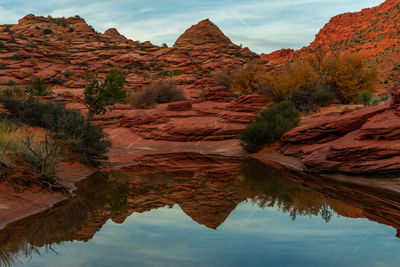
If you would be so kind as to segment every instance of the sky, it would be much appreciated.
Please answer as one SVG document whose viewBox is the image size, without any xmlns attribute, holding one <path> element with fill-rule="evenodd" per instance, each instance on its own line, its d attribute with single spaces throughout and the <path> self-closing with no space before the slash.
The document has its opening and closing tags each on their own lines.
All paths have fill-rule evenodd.
<svg viewBox="0 0 400 267">
<path fill-rule="evenodd" d="M 58 17 L 80 15 L 99 32 L 103 32 L 109 28 L 117 28 L 120 33 L 133 40 L 148 41 L 158 45 L 166 42 L 170 47 L 182 33 L 192 25 L 204 19 L 209 18 L 235 43 L 245 46 L 258 53 L 268 53 L 283 48 L 289 48 L 298 49 L 311 43 L 318 32 L 329 20 L 333 16 L 341 13 L 359 11 L 364 8 L 379 5 L 384 0 L 223 0 L 203 0 L 199 1 L 187 0 L 84 0 L 0 0 L 0 24 L 14 24 L 21 18 L 30 13 L 38 15 Z"/>
</svg>

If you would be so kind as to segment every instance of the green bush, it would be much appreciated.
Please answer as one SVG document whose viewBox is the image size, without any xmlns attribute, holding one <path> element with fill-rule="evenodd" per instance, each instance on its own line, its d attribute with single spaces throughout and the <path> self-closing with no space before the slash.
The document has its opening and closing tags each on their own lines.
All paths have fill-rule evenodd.
<svg viewBox="0 0 400 267">
<path fill-rule="evenodd" d="M 272 105 L 261 113 L 254 121 L 250 123 L 244 131 L 239 136 L 241 144 L 245 150 L 252 153 L 257 152 L 263 148 L 264 146 L 272 143 L 279 139 L 285 132 L 297 126 L 300 120 L 300 113 L 294 106 L 292 103 L 286 101 Z"/>
<path fill-rule="evenodd" d="M 52 34 L 53 33 L 51 29 L 48 28 L 43 30 L 43 34 L 48 35 L 48 34 Z"/>
<path fill-rule="evenodd" d="M 168 103 L 185 100 L 184 93 L 182 89 L 178 88 L 174 81 L 169 81 L 164 80 L 160 81 L 155 81 L 150 87 L 146 88 L 144 92 L 140 94 L 134 95 L 131 99 L 131 103 L 134 107 L 139 108 L 150 108 L 158 104 L 164 103 Z"/>
<path fill-rule="evenodd" d="M 10 59 L 15 60 L 19 60 L 22 58 L 17 54 L 15 54 L 11 56 Z"/>
<path fill-rule="evenodd" d="M 100 115 L 104 114 L 107 110 L 106 108 L 117 103 L 125 100 L 127 95 L 124 85 L 126 84 L 126 78 L 122 71 L 115 69 L 111 69 L 110 71 L 102 83 L 101 83 L 90 74 L 86 78 L 88 84 L 84 91 L 84 103 L 89 109 L 88 115 L 90 118 L 96 115 Z"/>
<path fill-rule="evenodd" d="M 92 125 L 90 121 L 85 119 L 78 110 L 71 110 L 60 104 L 50 103 L 42 103 L 31 97 L 25 101 L 21 102 L 13 98 L 4 97 L 1 101 L 10 113 L 11 118 L 16 119 L 26 124 L 43 128 L 48 129 L 53 133 L 54 137 L 59 139 L 68 140 L 71 151 L 81 157 L 81 161 L 87 163 L 94 165 L 98 165 L 100 161 L 106 159 L 105 153 L 111 145 L 106 139 L 106 134 L 103 132 L 101 127 Z"/>
<path fill-rule="evenodd" d="M 377 97 L 372 97 L 372 98 L 369 103 L 370 106 L 374 106 L 378 105 L 381 101 L 381 98 Z"/>
<path fill-rule="evenodd" d="M 53 93 L 48 87 L 46 83 L 38 77 L 35 79 L 32 84 L 28 89 L 28 91 L 31 95 L 36 96 L 43 96 L 52 95 Z"/>
<path fill-rule="evenodd" d="M 335 96 L 333 92 L 329 90 L 325 89 L 320 89 L 315 92 L 314 93 L 311 98 L 313 103 L 319 106 L 323 106 L 321 107 L 327 106 L 331 104 L 335 101 Z"/>
<path fill-rule="evenodd" d="M 365 106 L 369 105 L 372 99 L 372 93 L 370 91 L 366 90 L 362 90 L 358 92 L 356 98 L 358 102 L 359 103 L 364 105 Z"/>
</svg>

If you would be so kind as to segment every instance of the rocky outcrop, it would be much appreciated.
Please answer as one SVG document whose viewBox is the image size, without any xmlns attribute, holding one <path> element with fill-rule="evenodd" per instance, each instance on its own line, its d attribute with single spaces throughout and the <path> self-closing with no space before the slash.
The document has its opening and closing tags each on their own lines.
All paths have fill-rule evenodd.
<svg viewBox="0 0 400 267">
<path fill-rule="evenodd" d="M 174 48 L 187 49 L 191 49 L 198 48 L 199 46 L 203 47 L 208 46 L 206 45 L 213 47 L 232 46 L 233 44 L 229 38 L 225 36 L 223 32 L 213 23 L 208 19 L 202 21 L 186 30 L 183 35 L 178 38 L 174 45 Z"/>
<path fill-rule="evenodd" d="M 392 81 L 386 78 L 393 74 L 398 76 L 400 69 L 400 46 L 398 45 L 400 38 L 398 31 L 400 18 L 400 0 L 388 0 L 376 7 L 363 9 L 362 11 L 353 13 L 346 13 L 335 16 L 320 30 L 311 44 L 299 50 L 285 49 L 280 50 L 267 54 L 262 54 L 260 59 L 271 62 L 282 63 L 299 60 L 313 54 L 320 49 L 329 54 L 335 54 L 356 53 L 368 58 L 369 64 L 378 68 L 382 82 L 386 80 L 386 88 L 392 87 Z"/>
<path fill-rule="evenodd" d="M 127 41 L 128 39 L 124 36 L 118 32 L 118 30 L 114 28 L 111 28 L 107 30 L 104 33 L 105 36 L 108 36 L 113 39 L 113 40 L 122 42 L 123 41 Z"/>
<path fill-rule="evenodd" d="M 0 85 L 0 90 L 13 85 L 26 87 L 30 85 L 35 77 L 40 77 L 54 89 L 72 90 L 84 88 L 86 83 L 82 78 L 88 71 L 94 71 L 102 80 L 111 68 L 120 68 L 128 77 L 126 86 L 133 92 L 139 92 L 153 81 L 170 77 L 174 79 L 180 87 L 184 89 L 187 97 L 191 99 L 199 97 L 200 92 L 207 91 L 214 73 L 222 69 L 235 69 L 243 66 L 247 62 L 258 58 L 257 54 L 233 44 L 218 28 L 208 20 L 200 22 L 198 26 L 190 29 L 180 37 L 174 48 L 154 46 L 149 42 L 137 42 L 128 39 L 113 28 L 109 29 L 103 34 L 97 32 L 80 17 L 61 18 L 43 17 L 30 14 L 19 20 L 17 25 L 0 25 Z"/>
<path fill-rule="evenodd" d="M 192 109 L 192 103 L 189 101 L 180 101 L 182 102 L 177 102 L 169 104 L 167 108 L 168 111 L 187 111 Z"/>
<path fill-rule="evenodd" d="M 400 117 L 398 112 L 400 89 L 393 94 L 392 104 L 385 104 L 353 111 L 327 114 L 307 119 L 302 122 L 300 126 L 286 133 L 280 140 L 284 144 L 281 151 L 284 155 L 293 156 L 299 158 L 307 167 L 321 171 L 339 171 L 358 174 L 365 173 L 391 173 L 400 172 L 400 148 L 399 144 L 400 136 Z"/>
</svg>

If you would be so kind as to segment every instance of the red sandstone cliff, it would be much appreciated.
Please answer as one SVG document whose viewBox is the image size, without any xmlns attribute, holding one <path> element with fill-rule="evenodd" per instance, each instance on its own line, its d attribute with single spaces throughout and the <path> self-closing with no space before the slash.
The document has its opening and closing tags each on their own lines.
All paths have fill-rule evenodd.
<svg viewBox="0 0 400 267">
<path fill-rule="evenodd" d="M 315 53 L 316 50 L 321 49 L 330 53 L 357 53 L 368 58 L 370 63 L 378 68 L 381 73 L 381 80 L 391 84 L 391 80 L 395 76 L 399 76 L 400 68 L 400 47 L 399 43 L 400 37 L 400 0 L 387 0 L 379 6 L 365 9 L 359 12 L 351 13 L 346 13 L 333 17 L 320 31 L 316 36 L 314 41 L 310 45 L 299 50 L 285 49 L 279 50 L 269 54 L 262 54 L 260 59 L 272 62 L 277 62 L 281 63 L 306 57 L 308 55 Z"/>
</svg>

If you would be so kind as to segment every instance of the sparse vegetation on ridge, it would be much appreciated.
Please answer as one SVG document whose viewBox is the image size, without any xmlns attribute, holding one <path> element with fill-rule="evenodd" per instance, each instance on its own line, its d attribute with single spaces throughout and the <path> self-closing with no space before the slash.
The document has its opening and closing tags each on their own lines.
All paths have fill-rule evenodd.
<svg viewBox="0 0 400 267">
<path fill-rule="evenodd" d="M 98 165 L 101 161 L 106 159 L 105 154 L 110 146 L 110 142 L 106 140 L 106 134 L 102 131 L 101 127 L 92 125 L 91 121 L 84 118 L 78 110 L 71 110 L 60 104 L 50 103 L 42 103 L 31 97 L 22 102 L 13 98 L 3 97 L 2 102 L 10 113 L 10 118 L 29 125 L 44 128 L 49 130 L 54 138 L 67 140 L 71 152 L 79 156 L 82 162 L 89 163 L 93 165 Z"/>
<path fill-rule="evenodd" d="M 63 157 L 62 147 L 53 141 L 46 135 L 43 137 L 35 136 L 26 129 L 19 127 L 7 119 L 0 118 L 0 164 L 4 170 L 0 174 L 0 179 L 9 170 L 6 170 L 14 165 L 15 157 L 19 157 L 22 161 L 27 169 L 31 169 L 38 174 L 38 182 L 46 183 L 50 188 L 56 186 L 56 174 L 58 166 Z"/>
<path fill-rule="evenodd" d="M 324 55 L 317 53 L 315 57 L 310 57 L 305 60 L 296 63 L 288 64 L 277 74 L 270 74 L 263 70 L 262 65 L 252 64 L 248 65 L 234 74 L 230 85 L 233 90 L 246 94 L 257 93 L 269 96 L 274 102 L 289 101 L 293 103 L 298 110 L 309 110 L 316 106 L 323 106 L 332 103 L 335 98 L 342 103 L 348 104 L 357 101 L 357 93 L 362 90 L 366 90 L 370 92 L 374 92 L 378 81 L 378 74 L 376 70 L 368 67 L 365 60 L 358 55 L 330 56 L 324 59 Z"/>
</svg>

